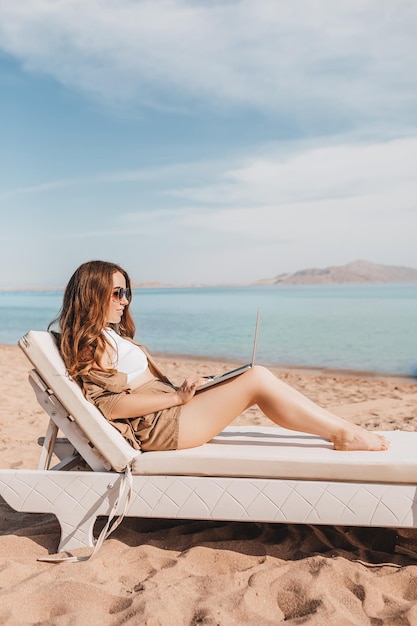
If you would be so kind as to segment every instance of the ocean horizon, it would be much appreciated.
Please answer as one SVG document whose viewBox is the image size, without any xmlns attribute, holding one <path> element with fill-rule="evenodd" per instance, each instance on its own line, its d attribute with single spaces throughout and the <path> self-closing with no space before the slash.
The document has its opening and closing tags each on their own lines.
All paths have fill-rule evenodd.
<svg viewBox="0 0 417 626">
<path fill-rule="evenodd" d="M 136 339 L 156 355 L 176 355 L 234 362 L 247 362 L 251 356 L 257 309 L 261 309 L 261 324 L 259 337 L 257 361 L 266 365 L 287 368 L 300 368 L 402 376 L 417 376 L 417 284 L 387 284 L 262 286 L 146 288 L 134 289 L 131 310 L 137 327 Z M 63 292 L 58 290 L 0 291 L 0 344 L 13 345 L 29 330 L 44 330 L 59 313 Z"/>
</svg>

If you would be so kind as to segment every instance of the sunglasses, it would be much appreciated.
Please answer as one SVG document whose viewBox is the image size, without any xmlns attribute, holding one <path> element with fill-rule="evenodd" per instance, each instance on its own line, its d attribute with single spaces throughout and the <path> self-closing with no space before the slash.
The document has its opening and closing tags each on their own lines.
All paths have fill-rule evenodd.
<svg viewBox="0 0 417 626">
<path fill-rule="evenodd" d="M 125 297 L 129 302 L 131 298 L 131 291 L 130 287 L 125 289 L 120 287 L 113 290 L 112 295 L 112 297 L 113 301 L 117 302 L 121 302 L 121 300 Z"/>
</svg>

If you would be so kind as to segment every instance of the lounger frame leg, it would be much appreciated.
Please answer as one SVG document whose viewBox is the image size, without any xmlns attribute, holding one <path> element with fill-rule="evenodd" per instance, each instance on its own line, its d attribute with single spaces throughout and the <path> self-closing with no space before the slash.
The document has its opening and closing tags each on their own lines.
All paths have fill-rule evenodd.
<svg viewBox="0 0 417 626">
<path fill-rule="evenodd" d="M 50 419 L 46 434 L 43 443 L 40 457 L 38 465 L 38 470 L 49 470 L 50 468 L 51 461 L 54 450 L 59 429 L 52 419 Z"/>
</svg>

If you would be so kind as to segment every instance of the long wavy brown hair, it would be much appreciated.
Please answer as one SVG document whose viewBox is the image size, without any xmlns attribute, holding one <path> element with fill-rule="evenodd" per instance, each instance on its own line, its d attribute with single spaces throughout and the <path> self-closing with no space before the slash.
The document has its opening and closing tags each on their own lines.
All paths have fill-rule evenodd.
<svg viewBox="0 0 417 626">
<path fill-rule="evenodd" d="M 107 315 L 109 302 L 111 298 L 113 287 L 113 273 L 120 272 L 125 278 L 127 288 L 131 288 L 131 281 L 126 271 L 116 264 L 110 262 L 94 260 L 82 264 L 74 273 L 70 279 L 64 293 L 63 304 L 58 318 L 51 323 L 49 327 L 58 321 L 60 329 L 60 349 L 69 375 L 78 381 L 92 369 L 103 369 L 101 363 L 107 344 L 102 331 L 109 326 Z M 135 333 L 135 326 L 128 306 L 126 306 L 119 324 L 110 324 L 121 336 L 133 338 Z"/>
</svg>

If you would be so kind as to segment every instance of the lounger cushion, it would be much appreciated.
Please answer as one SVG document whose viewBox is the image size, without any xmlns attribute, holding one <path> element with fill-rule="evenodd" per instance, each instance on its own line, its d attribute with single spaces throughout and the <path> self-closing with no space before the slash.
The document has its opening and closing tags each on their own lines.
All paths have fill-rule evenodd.
<svg viewBox="0 0 417 626">
<path fill-rule="evenodd" d="M 188 475 L 246 477 L 275 477 L 292 479 L 400 483 L 417 483 L 417 432 L 390 431 L 383 434 L 392 444 L 388 451 L 375 452 L 357 451 L 335 451 L 331 443 L 314 435 L 299 433 L 276 427 L 264 427 L 256 426 L 236 427 L 230 426 L 208 443 L 202 446 L 181 451 L 163 452 L 145 452 L 135 459 L 133 465 L 133 472 L 138 474 L 155 475 Z"/>
</svg>

